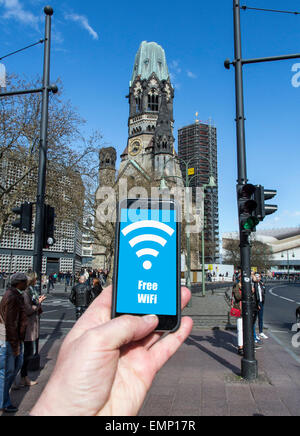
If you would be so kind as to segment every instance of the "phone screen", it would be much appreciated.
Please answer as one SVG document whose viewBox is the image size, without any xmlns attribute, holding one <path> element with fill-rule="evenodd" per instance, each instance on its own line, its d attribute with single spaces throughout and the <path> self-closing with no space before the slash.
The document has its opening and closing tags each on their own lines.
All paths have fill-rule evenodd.
<svg viewBox="0 0 300 436">
<path fill-rule="evenodd" d="M 159 316 L 160 323 L 157 330 L 172 330 L 177 327 L 179 319 L 179 299 L 180 295 L 179 274 L 180 269 L 179 258 L 180 249 L 179 240 L 178 210 L 174 202 L 143 200 L 128 200 L 120 206 L 117 233 L 118 246 L 116 251 L 117 257 L 115 264 L 114 295 L 115 316 L 126 314 L 140 315 L 155 314 Z"/>
</svg>

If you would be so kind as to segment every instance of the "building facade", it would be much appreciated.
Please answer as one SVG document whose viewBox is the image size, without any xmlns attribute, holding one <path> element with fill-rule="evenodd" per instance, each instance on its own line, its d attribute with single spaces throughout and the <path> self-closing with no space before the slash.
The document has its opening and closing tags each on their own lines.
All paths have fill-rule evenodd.
<svg viewBox="0 0 300 436">
<path fill-rule="evenodd" d="M 300 227 L 293 228 L 286 228 L 263 230 L 258 230 L 255 234 L 255 240 L 267 245 L 272 250 L 271 272 L 279 277 L 283 274 L 285 276 L 289 274 L 294 275 L 300 278 Z M 223 246 L 226 246 L 226 240 L 234 239 L 235 240 L 239 239 L 239 235 L 236 231 L 232 233 L 227 233 L 223 234 Z"/>
<path fill-rule="evenodd" d="M 56 242 L 52 247 L 44 251 L 42 267 L 42 273 L 63 272 L 74 272 L 80 270 L 82 261 L 82 233 L 79 225 L 75 222 L 64 222 L 58 223 L 56 220 L 55 238 Z M 33 264 L 34 234 L 24 234 L 12 226 L 10 221 L 5 227 L 2 238 L 0 242 L 0 271 L 8 273 L 21 272 L 26 272 L 33 269 Z M 2 159 L 1 164 L 0 178 L 2 186 L 8 187 L 14 184 L 23 173 L 23 170 L 15 160 Z M 34 200 L 28 196 L 17 201 L 12 207 L 16 207 L 26 201 L 33 202 Z M 67 177 L 61 177 L 59 189 L 66 183 L 70 183 Z M 28 179 L 25 179 L 24 184 L 29 183 Z M 35 176 L 31 176 L 31 183 Z M 35 224 L 33 218 L 33 230 Z"/>
<path fill-rule="evenodd" d="M 202 187 L 210 183 L 213 177 L 215 187 L 205 189 L 204 212 L 204 228 L 205 250 L 205 262 L 211 264 L 216 264 L 220 262 L 219 243 L 219 221 L 218 198 L 218 167 L 217 144 L 217 129 L 210 123 L 201 123 L 197 120 L 194 124 L 188 125 L 178 130 L 178 155 L 184 179 L 187 168 L 190 170 L 189 181 L 189 186 L 194 188 L 198 187 Z M 195 189 L 192 194 L 195 195 Z"/>
</svg>

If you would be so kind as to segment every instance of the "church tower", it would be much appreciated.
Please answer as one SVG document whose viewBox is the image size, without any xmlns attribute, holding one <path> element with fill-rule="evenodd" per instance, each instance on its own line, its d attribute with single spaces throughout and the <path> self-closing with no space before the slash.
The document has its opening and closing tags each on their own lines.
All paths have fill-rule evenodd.
<svg viewBox="0 0 300 436">
<path fill-rule="evenodd" d="M 115 148 L 110 147 L 108 148 L 104 148 L 100 149 L 99 156 L 99 183 L 100 187 L 110 186 L 111 188 L 115 184 L 116 178 L 116 166 L 117 154 Z"/>
<path fill-rule="evenodd" d="M 148 174 L 158 173 L 163 171 L 163 164 L 166 160 L 166 156 L 174 157 L 173 116 L 173 108 L 174 90 L 171 84 L 165 53 L 162 47 L 156 43 L 143 41 L 140 46 L 136 56 L 134 66 L 128 98 L 130 107 L 128 125 L 128 138 L 127 147 L 121 157 L 122 161 L 120 170 L 124 167 L 129 160 L 134 161 L 144 169 Z"/>
</svg>

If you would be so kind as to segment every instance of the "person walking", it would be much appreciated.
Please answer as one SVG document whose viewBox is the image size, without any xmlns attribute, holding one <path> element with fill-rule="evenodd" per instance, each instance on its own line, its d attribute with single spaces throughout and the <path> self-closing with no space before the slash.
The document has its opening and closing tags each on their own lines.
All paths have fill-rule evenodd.
<svg viewBox="0 0 300 436">
<path fill-rule="evenodd" d="M 24 359 L 23 364 L 21 370 L 21 386 L 32 386 L 38 383 L 35 381 L 31 381 L 28 376 L 28 366 L 31 359 L 34 355 L 38 353 L 38 346 L 40 326 L 40 316 L 42 312 L 42 308 L 41 303 L 45 300 L 46 296 L 39 296 L 35 288 L 37 277 L 36 273 L 33 273 L 28 280 L 28 287 L 23 294 L 26 314 L 28 318 L 27 323 L 26 333 L 24 343 Z"/>
<path fill-rule="evenodd" d="M 49 291 L 50 289 L 50 285 L 54 291 L 54 287 L 55 281 L 54 274 L 50 274 L 49 277 Z"/>
<path fill-rule="evenodd" d="M 70 271 L 68 271 L 65 276 L 66 284 L 68 286 L 70 285 L 71 275 Z"/>
<path fill-rule="evenodd" d="M 240 317 L 237 318 L 237 330 L 238 354 L 242 356 L 243 356 L 243 328 L 242 307 L 242 292 L 241 275 L 239 275 L 238 280 L 238 282 L 234 285 L 233 290 L 233 308 L 240 311 Z"/>
<path fill-rule="evenodd" d="M 5 364 L 6 348 L 5 344 L 6 340 L 6 333 L 4 321 L 0 314 L 0 410 L 4 410 L 4 392 L 5 372 Z"/>
<path fill-rule="evenodd" d="M 91 293 L 91 289 L 89 285 L 86 280 L 86 276 L 80 276 L 78 285 L 73 286 L 69 299 L 71 303 L 75 306 L 76 310 L 76 320 L 77 320 L 81 317 L 88 307 L 89 305 L 92 300 Z"/>
<path fill-rule="evenodd" d="M 17 273 L 12 275 L 11 280 L 11 284 L 4 295 L 0 304 L 0 314 L 5 326 L 5 333 L 6 337 L 5 344 L 5 360 L 4 379 L 3 408 L 6 413 L 14 413 L 18 411 L 18 408 L 12 405 L 9 393 L 13 383 L 18 373 L 22 366 L 23 360 L 23 342 L 25 338 L 27 323 L 23 293 L 27 287 L 27 276 L 23 273 Z"/>
<path fill-rule="evenodd" d="M 93 285 L 91 291 L 91 302 L 95 300 L 100 294 L 102 292 L 103 288 L 100 283 L 100 280 L 98 278 L 94 278 L 93 281 Z"/>
</svg>

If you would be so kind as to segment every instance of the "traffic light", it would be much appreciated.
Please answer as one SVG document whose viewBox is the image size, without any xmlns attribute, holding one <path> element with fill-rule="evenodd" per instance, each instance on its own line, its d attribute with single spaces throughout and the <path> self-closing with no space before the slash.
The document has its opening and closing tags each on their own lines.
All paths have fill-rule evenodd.
<svg viewBox="0 0 300 436">
<path fill-rule="evenodd" d="M 12 226 L 16 228 L 18 228 L 23 232 L 29 235 L 32 231 L 32 207 L 33 207 L 32 203 L 30 203 L 26 202 L 19 207 L 14 208 L 13 207 L 12 212 L 19 216 L 18 220 L 12 222 Z"/>
<path fill-rule="evenodd" d="M 238 191 L 238 200 L 239 214 L 240 228 L 242 232 L 251 234 L 249 233 L 256 231 L 256 227 L 259 222 L 259 220 L 256 214 L 257 210 L 257 202 L 255 196 L 256 190 L 256 186 L 249 184 L 239 185 L 237 189 Z"/>
<path fill-rule="evenodd" d="M 55 209 L 52 207 L 48 205 L 44 205 L 44 233 L 43 248 L 48 248 L 52 247 L 55 243 L 54 235 L 55 225 L 54 227 L 55 217 Z"/>
<path fill-rule="evenodd" d="M 277 195 L 277 191 L 275 190 L 268 190 L 264 188 L 264 187 L 260 185 L 256 187 L 255 198 L 256 203 L 257 201 L 257 210 L 256 214 L 259 220 L 259 221 L 263 221 L 266 216 L 274 213 L 278 210 L 278 206 L 274 205 L 266 204 L 265 201 L 273 198 Z"/>
</svg>

